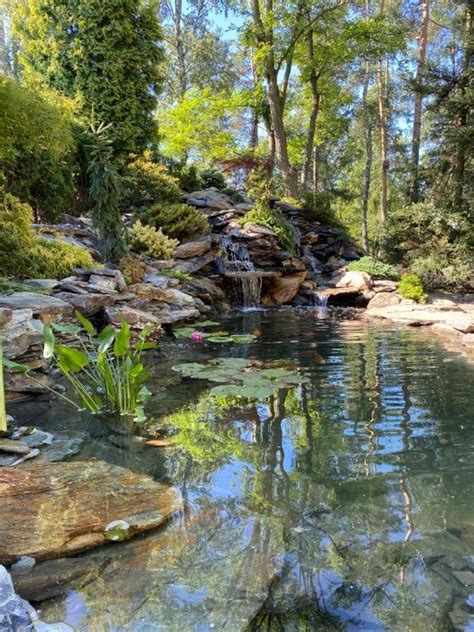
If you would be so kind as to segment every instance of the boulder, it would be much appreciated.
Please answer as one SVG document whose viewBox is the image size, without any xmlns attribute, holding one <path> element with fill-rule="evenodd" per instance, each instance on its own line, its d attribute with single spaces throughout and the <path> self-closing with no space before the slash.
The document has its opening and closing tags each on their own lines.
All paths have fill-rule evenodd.
<svg viewBox="0 0 474 632">
<path fill-rule="evenodd" d="M 33 319 L 33 313 L 31 309 L 15 309 L 14 311 L 7 310 L 11 315 L 10 320 L 0 328 L 0 335 L 3 341 L 3 351 L 6 357 L 10 359 L 21 357 L 32 345 L 41 345 L 43 340 L 43 324 L 40 320 Z"/>
<path fill-rule="evenodd" d="M 342 288 L 328 288 L 317 291 L 318 296 L 321 301 L 326 300 L 328 306 L 365 306 L 369 300 L 359 289 L 352 287 L 344 287 Z"/>
<path fill-rule="evenodd" d="M 335 284 L 336 288 L 354 288 L 358 290 L 373 290 L 373 283 L 371 277 L 366 272 L 356 271 L 346 271 L 342 276 Z"/>
<path fill-rule="evenodd" d="M 187 292 L 196 296 L 202 300 L 203 295 L 206 295 L 210 297 L 212 301 L 225 301 L 226 297 L 222 289 L 214 282 L 204 277 L 194 278 L 186 283 L 183 287 Z"/>
<path fill-rule="evenodd" d="M 385 307 L 371 309 L 368 315 L 377 317 L 404 324 L 413 326 L 444 325 L 452 330 L 465 334 L 474 333 L 474 312 L 459 311 L 458 306 L 454 309 L 448 310 L 442 307 L 437 308 L 436 303 L 432 304 L 421 305 L 414 302 L 409 303 L 402 300 L 398 305 L 392 305 Z"/>
<path fill-rule="evenodd" d="M 15 292 L 8 296 L 0 296 L 0 308 L 5 308 L 13 310 L 31 310 L 33 316 L 36 316 L 42 320 L 45 321 L 58 317 L 72 314 L 73 310 L 72 306 L 64 301 L 54 297 L 32 292 Z"/>
<path fill-rule="evenodd" d="M 13 313 L 11 309 L 5 308 L 0 308 L 0 327 L 4 326 L 6 324 L 11 321 Z"/>
<path fill-rule="evenodd" d="M 401 300 L 400 296 L 394 292 L 377 292 L 373 298 L 369 302 L 367 306 L 368 310 L 376 308 L 381 308 L 399 304 Z"/>
<path fill-rule="evenodd" d="M 244 226 L 244 233 L 248 238 L 257 237 L 272 237 L 277 238 L 276 233 L 272 230 L 259 224 L 247 222 Z"/>
<path fill-rule="evenodd" d="M 21 469 L 0 469 L 0 498 L 3 518 L 0 522 L 0 561 L 10 563 L 20 556 L 26 555 L 39 560 L 68 556 L 106 543 L 109 539 L 106 530 L 110 522 L 123 519 L 128 525 L 127 537 L 159 526 L 168 520 L 181 506 L 180 492 L 171 487 L 157 482 L 150 477 L 136 474 L 126 469 L 98 461 L 85 462 L 41 463 L 25 466 Z"/>
<path fill-rule="evenodd" d="M 144 275 L 143 279 L 143 283 L 148 283 L 158 288 L 166 288 L 171 285 L 179 284 L 179 280 L 169 276 L 160 274 L 155 271 L 150 271 Z"/>
<path fill-rule="evenodd" d="M 108 321 L 113 325 L 120 326 L 122 322 L 126 322 L 133 328 L 142 329 L 147 326 L 154 324 L 158 325 L 160 321 L 150 312 L 137 309 L 124 305 L 125 306 L 107 307 L 105 309 L 105 314 Z"/>
<path fill-rule="evenodd" d="M 23 284 L 42 289 L 48 291 L 55 289 L 59 285 L 59 281 L 55 279 L 27 279 L 22 281 Z"/>
<path fill-rule="evenodd" d="M 188 242 L 180 245 L 176 248 L 175 255 L 177 259 L 187 259 L 193 257 L 198 257 L 203 255 L 210 250 L 211 246 L 211 242 L 210 238 L 202 240 Z"/>
<path fill-rule="evenodd" d="M 262 299 L 262 304 L 267 305 L 277 305 L 287 303 L 291 301 L 295 297 L 299 290 L 307 275 L 306 271 L 294 274 L 280 277 L 272 277 L 271 282 L 266 294 Z"/>
<path fill-rule="evenodd" d="M 215 248 L 203 255 L 198 257 L 194 257 L 177 262 L 175 269 L 192 274 L 197 272 L 201 270 L 207 266 L 213 264 L 220 253 Z"/>
<path fill-rule="evenodd" d="M 195 191 L 189 194 L 187 198 L 187 203 L 198 207 L 203 206 L 218 209 L 229 209 L 233 206 L 228 196 L 224 194 L 214 187 L 205 190 Z"/>
<path fill-rule="evenodd" d="M 187 307 L 183 308 L 174 309 L 170 308 L 164 308 L 153 311 L 153 314 L 159 323 L 164 324 L 173 324 L 178 322 L 192 320 L 198 318 L 200 315 L 200 311 L 194 307 Z"/>
<path fill-rule="evenodd" d="M 49 624 L 41 622 L 35 610 L 30 604 L 15 593 L 14 587 L 10 576 L 5 567 L 0 566 L 0 629 L 4 632 L 73 632 L 73 628 L 65 623 L 59 623 Z"/>
<path fill-rule="evenodd" d="M 190 295 L 180 290 L 173 288 L 162 289 L 151 284 L 142 283 L 131 286 L 130 289 L 134 294 L 140 298 L 144 298 L 148 300 L 163 302 L 171 305 L 184 306 L 194 306 L 194 298 Z"/>
<path fill-rule="evenodd" d="M 106 307 L 112 306 L 115 301 L 114 296 L 109 294 L 93 293 L 80 294 L 65 292 L 60 292 L 55 296 L 70 304 L 83 315 L 88 317 L 97 313 Z"/>
</svg>

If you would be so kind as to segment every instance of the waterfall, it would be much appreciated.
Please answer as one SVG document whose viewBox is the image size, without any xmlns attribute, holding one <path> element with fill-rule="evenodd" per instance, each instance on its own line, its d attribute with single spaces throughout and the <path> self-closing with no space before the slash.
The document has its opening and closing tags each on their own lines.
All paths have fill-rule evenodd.
<svg viewBox="0 0 474 632">
<path fill-rule="evenodd" d="M 235 242 L 230 236 L 223 236 L 222 241 L 222 245 L 225 257 L 223 263 L 226 276 L 232 280 L 233 292 L 236 302 L 245 307 L 254 307 L 259 306 L 262 286 L 262 275 L 256 271 L 247 247 L 244 243 Z"/>
<path fill-rule="evenodd" d="M 328 296 L 317 292 L 315 292 L 314 295 L 314 307 L 323 309 L 327 307 L 328 300 Z"/>
</svg>

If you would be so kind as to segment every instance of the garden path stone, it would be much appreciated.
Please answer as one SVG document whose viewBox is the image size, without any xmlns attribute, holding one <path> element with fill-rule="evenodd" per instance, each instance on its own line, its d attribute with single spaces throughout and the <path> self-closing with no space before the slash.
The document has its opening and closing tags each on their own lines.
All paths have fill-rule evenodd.
<svg viewBox="0 0 474 632">
<path fill-rule="evenodd" d="M 2 519 L 0 523 L 0 563 L 11 563 L 21 556 L 27 555 L 39 560 L 66 556 L 104 544 L 107 540 L 104 533 L 106 525 L 115 520 L 126 520 L 130 525 L 130 533 L 137 533 L 152 529 L 166 522 L 181 505 L 180 493 L 174 488 L 157 482 L 150 477 L 136 474 L 126 469 L 98 461 L 26 464 L 19 469 L 0 468 L 0 504 L 2 508 Z"/>
</svg>

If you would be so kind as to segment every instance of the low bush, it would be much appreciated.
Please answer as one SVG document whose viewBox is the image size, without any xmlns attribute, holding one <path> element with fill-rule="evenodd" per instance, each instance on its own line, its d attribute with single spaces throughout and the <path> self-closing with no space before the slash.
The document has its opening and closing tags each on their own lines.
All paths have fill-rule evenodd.
<svg viewBox="0 0 474 632">
<path fill-rule="evenodd" d="M 206 216 L 193 207 L 185 204 L 156 204 L 140 215 L 140 218 L 146 223 L 158 229 L 160 229 L 167 235 L 180 241 L 193 238 L 198 235 L 204 235 L 210 233 L 210 227 Z"/>
<path fill-rule="evenodd" d="M 276 233 L 280 246 L 286 251 L 293 252 L 295 245 L 295 240 L 296 236 L 293 226 L 282 217 L 283 216 L 274 209 L 258 205 L 255 208 L 247 212 L 245 216 L 238 222 L 242 225 L 249 223 L 254 223 L 266 227 Z"/>
<path fill-rule="evenodd" d="M 348 270 L 365 272 L 375 279 L 390 279 L 395 280 L 399 279 L 399 274 L 397 269 L 395 266 L 381 262 L 368 256 L 365 256 L 358 260 L 350 262 L 348 266 Z"/>
<path fill-rule="evenodd" d="M 161 275 L 167 276 L 178 279 L 185 282 L 192 280 L 192 275 L 189 273 L 178 269 L 166 268 L 159 271 Z"/>
<path fill-rule="evenodd" d="M 406 299 L 411 299 L 417 302 L 425 302 L 428 297 L 423 288 L 421 280 L 416 274 L 404 274 L 402 277 L 398 285 L 398 291 L 401 296 Z"/>
<path fill-rule="evenodd" d="M 133 285 L 141 282 L 147 270 L 147 266 L 139 255 L 128 253 L 119 261 L 119 268 L 123 275 L 127 285 Z"/>
<path fill-rule="evenodd" d="M 160 260 L 173 258 L 175 250 L 179 243 L 177 240 L 170 238 L 163 233 L 161 229 L 157 229 L 152 226 L 144 225 L 138 220 L 129 230 L 129 235 L 131 246 L 134 251 L 143 253 L 150 257 Z"/>
<path fill-rule="evenodd" d="M 450 287 L 470 290 L 474 289 L 473 253 L 467 246 L 462 244 L 450 245 L 446 244 L 442 252 L 415 257 L 412 261 L 410 267 L 411 271 L 420 277 L 425 287 L 434 289 Z"/>
<path fill-rule="evenodd" d="M 93 259 L 88 251 L 80 247 L 56 240 L 48 240 L 37 236 L 31 225 L 33 221 L 33 212 L 30 206 L 21 202 L 14 196 L 0 189 L 0 274 L 6 277 L 25 278 L 60 278 L 70 275 L 75 267 L 92 267 Z"/>
<path fill-rule="evenodd" d="M 123 192 L 121 203 L 123 210 L 142 211 L 158 203 L 169 203 L 178 202 L 181 198 L 182 193 L 177 178 L 169 174 L 165 165 L 154 162 L 151 152 L 146 152 L 141 156 L 137 157 L 127 165 L 124 175 L 124 180 L 122 184 Z"/>
</svg>

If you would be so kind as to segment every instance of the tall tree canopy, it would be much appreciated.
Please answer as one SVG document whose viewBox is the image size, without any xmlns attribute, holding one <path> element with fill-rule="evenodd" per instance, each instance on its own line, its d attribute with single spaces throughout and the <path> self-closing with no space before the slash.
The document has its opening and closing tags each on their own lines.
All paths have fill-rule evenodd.
<svg viewBox="0 0 474 632">
<path fill-rule="evenodd" d="M 19 4 L 15 14 L 15 26 L 21 48 L 20 60 L 25 79 L 29 81 L 43 80 L 51 87 L 76 100 L 83 115 L 89 120 L 112 125 L 109 133 L 114 142 L 114 150 L 117 155 L 140 151 L 156 139 L 155 108 L 162 81 L 160 65 L 163 56 L 161 44 L 162 34 L 158 19 L 157 0 L 26 0 Z"/>
</svg>

